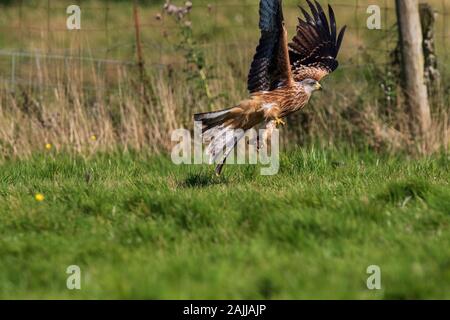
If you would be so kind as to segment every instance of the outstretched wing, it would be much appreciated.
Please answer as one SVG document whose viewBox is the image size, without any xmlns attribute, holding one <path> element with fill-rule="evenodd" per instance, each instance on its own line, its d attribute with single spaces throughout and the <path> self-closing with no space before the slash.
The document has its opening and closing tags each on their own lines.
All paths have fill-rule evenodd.
<svg viewBox="0 0 450 320">
<path fill-rule="evenodd" d="M 295 81 L 301 81 L 307 78 L 314 79 L 318 81 L 338 68 L 337 56 L 345 33 L 346 25 L 341 29 L 338 36 L 334 11 L 330 5 L 328 6 L 329 16 L 329 22 L 323 9 L 319 3 L 315 1 L 315 6 L 310 0 L 306 0 L 311 11 L 311 16 L 306 10 L 301 7 L 300 8 L 304 16 L 304 21 L 299 17 L 299 23 L 297 27 L 297 34 L 289 45 L 289 54 L 292 65 L 292 71 Z"/>
<path fill-rule="evenodd" d="M 287 85 L 292 83 L 291 66 L 289 56 L 287 33 L 285 28 L 282 7 L 282 0 L 260 0 L 260 21 L 259 25 L 261 32 L 261 37 L 250 70 L 248 78 L 248 90 L 252 93 L 263 91 L 269 91 L 283 85 Z"/>
</svg>

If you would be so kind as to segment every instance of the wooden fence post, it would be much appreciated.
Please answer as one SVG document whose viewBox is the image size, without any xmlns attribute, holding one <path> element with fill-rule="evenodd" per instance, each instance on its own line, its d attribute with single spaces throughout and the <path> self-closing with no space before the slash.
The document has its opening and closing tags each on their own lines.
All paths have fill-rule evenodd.
<svg viewBox="0 0 450 320">
<path fill-rule="evenodd" d="M 431 126 L 431 115 L 424 75 L 423 37 L 421 27 L 418 3 L 418 0 L 396 0 L 397 15 L 402 56 L 403 89 L 410 116 L 410 126 L 415 139 L 417 138 L 421 151 L 426 152 L 428 148 L 429 131 Z"/>
<path fill-rule="evenodd" d="M 145 62 L 143 54 L 142 46 L 141 33 L 141 28 L 139 12 L 138 0 L 133 0 L 133 14 L 135 30 L 136 51 L 137 57 L 137 66 L 139 71 L 140 81 L 140 92 L 144 101 L 148 106 L 151 102 L 152 105 L 157 105 L 158 101 L 158 97 L 152 84 L 147 75 L 145 67 Z M 147 113 L 147 108 L 143 111 Z"/>
<path fill-rule="evenodd" d="M 436 52 L 435 47 L 435 34 L 434 30 L 435 24 L 435 13 L 432 7 L 427 3 L 420 3 L 419 7 L 423 37 L 423 47 L 425 67 L 424 70 L 425 81 L 427 85 L 431 102 L 435 96 L 436 103 L 441 101 L 440 90 L 440 81 L 441 77 L 439 72 Z"/>
</svg>

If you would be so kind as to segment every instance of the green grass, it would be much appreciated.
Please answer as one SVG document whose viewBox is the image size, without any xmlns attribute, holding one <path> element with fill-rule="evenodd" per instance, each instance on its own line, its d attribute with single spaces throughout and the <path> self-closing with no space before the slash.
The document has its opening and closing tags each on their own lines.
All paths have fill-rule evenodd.
<svg viewBox="0 0 450 320">
<path fill-rule="evenodd" d="M 168 159 L 135 155 L 98 155 L 88 160 L 62 155 L 36 155 L 32 159 L 6 162 L 0 168 L 0 298 L 245 298 L 249 299 L 360 298 L 375 299 L 450 298 L 450 163 L 448 155 L 443 154 L 430 159 L 412 160 L 367 154 L 297 150 L 283 156 L 280 174 L 272 177 L 260 177 L 258 168 L 250 166 L 227 167 L 223 178 L 211 178 L 212 169 L 206 166 L 174 166 Z M 80 265 L 82 273 L 82 291 L 69 291 L 66 287 L 66 267 L 73 264 Z M 369 291 L 366 287 L 366 267 L 379 264 L 382 274 L 382 291 Z M 36 193 L 45 194 L 45 200 L 39 203 L 33 198 Z"/>
</svg>

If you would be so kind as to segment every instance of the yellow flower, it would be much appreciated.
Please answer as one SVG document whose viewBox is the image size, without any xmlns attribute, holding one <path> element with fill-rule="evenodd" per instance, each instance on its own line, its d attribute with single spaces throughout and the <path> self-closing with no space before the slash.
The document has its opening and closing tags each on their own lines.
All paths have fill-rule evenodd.
<svg viewBox="0 0 450 320">
<path fill-rule="evenodd" d="M 52 149 L 52 145 L 49 143 L 48 142 L 45 146 L 45 147 L 47 150 L 51 150 Z"/>
<path fill-rule="evenodd" d="M 94 135 L 93 134 L 90 138 L 92 141 L 96 141 L 97 139 L 98 138 Z"/>
<path fill-rule="evenodd" d="M 45 200 L 45 198 L 43 194 L 39 193 L 38 192 L 35 196 L 35 200 L 39 202 L 41 202 Z"/>
</svg>

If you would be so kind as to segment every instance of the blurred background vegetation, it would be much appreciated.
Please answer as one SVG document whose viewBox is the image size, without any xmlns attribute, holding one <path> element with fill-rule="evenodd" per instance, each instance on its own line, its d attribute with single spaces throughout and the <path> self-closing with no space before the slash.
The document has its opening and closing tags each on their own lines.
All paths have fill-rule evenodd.
<svg viewBox="0 0 450 320">
<path fill-rule="evenodd" d="M 192 113 L 231 106 L 247 96 L 246 77 L 258 40 L 258 0 L 192 0 L 192 8 L 181 20 L 169 14 L 162 0 L 139 1 L 136 8 L 140 21 L 136 23 L 132 1 L 2 0 L 0 7 L 0 298 L 33 298 L 266 299 L 349 298 L 372 299 L 440 299 L 450 297 L 450 229 L 450 163 L 448 153 L 437 152 L 429 157 L 416 157 L 414 137 L 408 130 L 408 114 L 400 88 L 396 17 L 393 0 L 331 0 L 339 25 L 349 25 L 339 58 L 341 67 L 323 82 L 324 91 L 315 95 L 307 108 L 289 119 L 282 132 L 280 173 L 276 176 L 260 176 L 258 165 L 230 166 L 221 178 L 213 177 L 210 166 L 175 166 L 168 157 L 155 155 L 171 150 L 170 132 L 181 127 L 193 129 Z M 436 11 L 435 39 L 441 82 L 431 100 L 432 118 L 432 151 L 449 150 L 449 90 L 448 49 L 450 0 L 428 0 Z M 367 291 L 367 266 L 375 264 L 382 268 L 382 291 Z M 82 268 L 82 290 L 66 290 L 67 266 L 75 264 Z M 287 25 L 291 36 L 294 32 L 299 3 L 305 5 L 305 0 L 284 0 Z M 66 30 L 67 6 L 74 3 L 81 6 L 81 30 Z M 367 5 L 376 4 L 381 7 L 382 30 L 367 30 Z M 185 0 L 172 0 L 172 4 L 183 10 Z M 141 43 L 142 61 L 137 57 Z M 136 24 L 141 38 L 137 42 Z"/>
<path fill-rule="evenodd" d="M 144 72 L 138 68 L 136 28 L 132 1 L 94 0 L 73 1 L 59 0 L 1 1 L 0 22 L 0 157 L 29 155 L 49 142 L 58 148 L 83 153 L 91 153 L 100 150 L 122 149 L 147 150 L 151 152 L 163 152 L 171 149 L 170 132 L 179 127 L 192 128 L 192 113 L 232 106 L 247 96 L 246 77 L 259 37 L 258 24 L 258 0 L 193 0 L 191 10 L 180 19 L 164 10 L 165 0 L 137 1 Z M 414 139 L 408 132 L 406 112 L 399 88 L 400 80 L 398 62 L 396 13 L 394 0 L 334 0 L 328 2 L 334 7 L 339 26 L 349 25 L 340 57 L 341 68 L 324 82 L 324 94 L 316 95 L 308 108 L 290 119 L 282 135 L 287 146 L 295 144 L 329 147 L 344 145 L 359 149 L 372 149 L 383 152 L 414 151 Z M 448 113 L 449 91 L 448 49 L 450 4 L 448 0 L 427 0 L 436 11 L 435 33 L 439 67 L 442 78 L 439 94 L 433 96 L 433 150 L 447 149 L 449 145 Z M 299 4 L 306 5 L 304 0 L 284 0 L 285 15 L 290 35 L 294 34 Z M 68 31 L 66 27 L 66 7 L 77 3 L 81 8 L 81 30 Z M 369 30 L 366 25 L 369 4 L 381 6 L 382 30 Z M 172 0 L 171 4 L 181 8 L 186 5 L 184 1 Z"/>
</svg>

